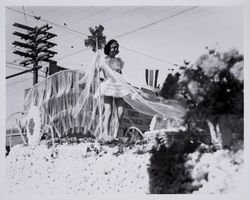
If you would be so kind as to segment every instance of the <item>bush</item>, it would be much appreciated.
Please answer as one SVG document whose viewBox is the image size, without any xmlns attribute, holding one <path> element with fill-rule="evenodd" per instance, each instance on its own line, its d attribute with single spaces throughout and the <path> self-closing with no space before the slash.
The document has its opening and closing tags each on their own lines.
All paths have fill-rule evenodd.
<svg viewBox="0 0 250 200">
<path fill-rule="evenodd" d="M 172 143 L 168 142 L 168 137 L 166 133 L 165 135 L 157 136 L 156 141 L 156 145 L 152 150 L 152 155 L 150 159 L 150 165 L 148 169 L 149 179 L 149 189 L 150 193 L 157 194 L 178 194 L 191 193 L 198 188 L 192 186 L 192 179 L 190 173 L 186 169 L 184 165 L 187 153 L 191 153 L 194 152 L 199 143 L 195 141 L 191 141 L 188 135 L 175 140 Z"/>
<path fill-rule="evenodd" d="M 207 193 L 211 194 L 230 193 L 237 191 L 240 186 L 243 164 L 243 143 L 238 143 L 229 149 L 218 150 L 215 145 L 207 145 L 198 141 L 193 138 L 192 141 L 190 137 L 187 133 L 171 143 L 167 142 L 168 138 L 167 134 L 156 137 L 156 144 L 152 150 L 152 155 L 150 159 L 150 166 L 148 167 L 149 181 L 149 192 L 155 194 L 172 194 Z"/>
<path fill-rule="evenodd" d="M 232 49 L 226 52 L 219 52 L 215 50 L 211 50 L 206 54 L 202 55 L 194 64 L 184 70 L 183 76 L 179 82 L 180 93 L 185 97 L 188 111 L 186 118 L 186 122 L 190 132 L 195 128 L 209 129 L 213 143 L 217 143 L 222 146 L 222 138 L 219 124 L 221 116 L 230 115 L 235 115 L 239 118 L 234 123 L 243 119 L 243 100 L 244 94 L 243 87 L 244 89 L 243 80 L 243 55 L 239 53 L 237 49 Z M 207 123 L 206 127 L 201 127 L 197 121 L 202 121 Z"/>
<path fill-rule="evenodd" d="M 160 96 L 161 96 L 165 99 L 173 99 L 175 96 L 178 90 L 178 85 L 179 75 L 181 74 L 177 73 L 173 76 L 172 74 L 168 74 L 167 78 L 166 78 L 162 88 L 160 91 Z"/>
</svg>

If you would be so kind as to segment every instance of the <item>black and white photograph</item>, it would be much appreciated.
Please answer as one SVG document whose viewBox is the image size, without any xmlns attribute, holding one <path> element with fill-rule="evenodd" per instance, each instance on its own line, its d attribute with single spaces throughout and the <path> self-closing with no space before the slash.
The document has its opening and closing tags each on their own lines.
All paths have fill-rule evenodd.
<svg viewBox="0 0 250 200">
<path fill-rule="evenodd" d="M 245 47 L 244 36 L 245 25 L 244 20 L 246 10 L 244 4 L 216 5 L 116 5 L 98 5 L 82 4 L 78 5 L 67 5 L 5 5 L 5 28 L 3 32 L 5 39 L 5 59 L 3 63 L 5 84 L 5 126 L 3 139 L 5 143 L 4 170 L 4 188 L 7 195 L 98 195 L 123 195 L 180 194 L 199 195 L 242 194 L 246 186 L 244 181 L 244 141 L 244 90 Z"/>
</svg>

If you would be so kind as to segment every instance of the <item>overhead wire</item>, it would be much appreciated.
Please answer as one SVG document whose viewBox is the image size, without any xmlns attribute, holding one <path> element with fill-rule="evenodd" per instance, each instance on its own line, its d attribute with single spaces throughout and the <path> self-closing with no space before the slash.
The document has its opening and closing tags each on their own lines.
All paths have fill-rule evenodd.
<svg viewBox="0 0 250 200">
<path fill-rule="evenodd" d="M 79 50 L 75 52 L 68 54 L 57 59 L 60 60 L 70 56 L 75 55 L 79 53 L 84 52 L 84 51 L 89 49 L 88 47 L 87 49 Z M 102 9 L 102 10 L 98 12 L 93 15 L 89 15 L 87 18 L 100 14 L 103 12 L 104 12 L 112 8 L 111 6 L 110 8 L 108 8 Z M 139 8 L 136 8 L 134 11 L 130 11 L 125 14 L 128 14 L 134 12 L 135 12 L 135 10 L 139 10 Z M 86 19 L 85 17 L 84 19 Z"/>
<path fill-rule="evenodd" d="M 196 6 L 182 11 L 170 16 L 162 18 L 159 20 L 153 22 L 146 25 L 133 30 L 120 35 L 113 37 L 116 38 L 120 38 L 128 35 L 129 34 L 133 33 L 146 28 L 150 26 L 154 25 L 163 21 L 174 17 L 190 11 L 198 7 L 199 6 Z M 162 59 L 152 56 L 148 55 L 144 53 L 131 49 L 127 48 L 128 47 L 124 47 L 120 46 L 123 48 L 127 50 L 150 58 L 162 62 L 176 66 L 179 66 L 176 64 Z M 87 49 L 79 50 L 75 52 L 68 54 L 57 59 L 58 60 L 60 60 L 70 56 L 75 55 L 79 53 L 83 52 L 89 49 L 88 47 Z"/>
<path fill-rule="evenodd" d="M 31 68 L 27 66 L 23 66 L 9 62 L 6 62 L 6 64 L 15 66 L 19 67 L 26 68 L 30 69 Z M 46 71 L 41 70 L 43 69 L 37 69 L 41 72 L 46 73 Z"/>
<path fill-rule="evenodd" d="M 162 19 L 144 26 L 125 33 L 117 36 L 119 37 L 116 38 L 119 38 L 124 37 L 133 33 L 141 30 L 151 26 L 157 23 L 159 23 L 164 20 Z M 144 53 L 131 49 L 128 48 L 123 46 L 122 48 L 135 53 L 151 58 L 159 61 L 162 62 L 173 65 L 173 63 L 167 61 L 159 58 L 153 57 L 155 56 L 148 55 Z M 81 52 L 83 52 L 89 49 L 89 48 L 81 50 L 80 50 L 76 52 L 71 53 L 60 58 L 58 60 L 71 56 L 77 54 Z M 23 82 L 28 81 L 26 80 L 31 80 L 32 78 L 28 79 L 27 79 L 15 82 L 7 85 L 7 87 Z M 58 25 L 62 28 L 67 29 L 76 33 L 78 33 L 80 32 L 74 30 L 60 25 Z M 41 20 L 54 25 L 59 26 L 55 23 L 47 20 L 42 19 Z M 171 16 L 171 18 L 173 17 L 181 14 L 185 12 L 183 11 L 182 13 L 179 13 L 175 15 Z M 88 34 L 79 33 L 82 34 L 82 35 L 86 35 Z M 167 19 L 166 17 L 165 21 Z M 184 11 L 186 12 L 188 11 Z M 168 18 L 170 18 L 169 16 Z M 176 65 L 175 63 L 174 65 Z"/>
<path fill-rule="evenodd" d="M 19 64 L 15 64 L 14 61 L 10 62 L 6 61 L 6 64 L 16 66 L 20 66 L 20 65 Z M 22 66 L 21 67 L 29 68 L 26 66 Z"/>
<path fill-rule="evenodd" d="M 24 17 L 26 26 L 27 24 L 28 26 L 26 14 L 24 6 L 22 6 Z M 9 68 L 21 71 L 23 70 L 20 68 L 15 68 L 18 67 L 18 65 L 14 65 L 17 67 L 9 66 L 7 64 L 7 68 Z M 6 85 L 8 86 L 16 84 L 14 83 L 18 83 L 20 82 L 15 82 L 12 84 Z M 41 77 L 45 78 L 46 77 L 38 74 L 39 77 Z M 43 70 L 39 69 L 40 72 L 44 72 L 45 73 Z M 28 68 L 30 67 L 23 66 L 23 67 Z M 15 46 L 11 49 L 11 50 L 15 48 Z M 12 61 L 15 62 L 19 60 L 17 60 Z M 11 66 L 11 64 L 13 65 L 15 64 L 9 63 Z"/>
<path fill-rule="evenodd" d="M 84 33 L 73 29 L 67 27 L 56 23 L 49 20 L 47 20 L 41 17 L 42 18 L 38 19 L 44 22 L 54 25 L 61 28 L 66 29 L 72 32 L 82 35 L 86 36 L 88 35 Z M 23 12 L 15 9 L 14 8 L 6 7 L 7 9 L 23 14 Z M 35 15 L 27 14 L 26 12 L 26 16 L 32 17 L 32 18 L 36 17 Z"/>
<path fill-rule="evenodd" d="M 128 11 L 124 13 L 118 13 L 120 14 L 115 17 L 111 15 L 111 17 L 100 19 L 100 21 L 98 21 L 103 23 L 108 21 L 114 23 L 114 21 L 115 21 L 124 17 L 127 16 L 131 15 L 137 11 L 146 8 L 144 7 L 138 7 L 140 8 L 136 8 L 131 11 Z"/>
<path fill-rule="evenodd" d="M 14 69 L 19 71 L 23 71 L 22 70 L 21 68 L 17 68 L 17 66 L 14 66 L 6 65 L 7 68 Z"/>
<path fill-rule="evenodd" d="M 122 46 L 121 46 L 122 48 L 127 50 L 141 55 L 146 56 L 148 57 L 159 61 L 162 62 L 169 64 L 174 64 L 176 66 L 178 65 L 165 60 L 143 53 L 136 50 L 130 49 L 126 47 Z M 124 37 L 131 34 L 146 28 L 154 25 L 155 23 L 156 25 L 156 22 L 153 22 L 149 24 L 136 29 L 134 29 L 125 33 L 118 35 L 118 38 Z M 85 49 L 63 56 L 63 58 L 58 58 L 61 59 L 62 59 L 69 56 L 82 52 L 88 49 Z M 159 19 L 157 23 L 158 23 L 159 23 L 164 20 L 162 18 L 160 22 Z M 169 16 L 172 18 L 175 16 Z M 64 28 L 67 28 L 65 27 L 61 26 Z M 25 81 L 24 79 L 23 82 Z M 186 12 L 188 12 L 187 10 Z M 182 12 L 181 14 L 183 14 Z M 177 17 L 177 14 L 176 15 Z"/>
<path fill-rule="evenodd" d="M 124 37 L 128 35 L 136 32 L 154 25 L 163 21 L 177 16 L 190 11 L 198 7 L 199 6 L 194 6 L 196 7 L 189 8 L 177 13 L 170 16 L 165 17 L 155 21 L 148 24 L 135 29 L 125 33 L 119 35 L 114 37 L 115 38 L 119 38 Z M 161 59 L 135 50 L 127 48 L 128 47 L 121 47 L 124 49 L 128 51 L 134 52 L 134 53 L 142 55 L 158 61 L 166 63 L 171 65 L 178 66 L 177 64 Z M 75 55 L 79 53 L 83 52 L 89 49 L 90 48 L 86 48 L 86 49 L 79 50 L 75 52 L 65 55 L 57 59 L 58 60 L 60 60 L 70 56 Z M 41 19 L 41 20 L 51 24 L 58 25 L 58 24 L 55 23 L 47 20 Z M 22 12 L 14 9 L 12 9 L 7 7 L 8 9 L 13 10 L 17 12 Z M 60 25 L 59 26 L 64 28 L 67 29 L 69 28 Z M 105 9 L 101 10 L 103 11 L 107 10 Z M 35 17 L 31 15 L 30 15 L 30 17 Z M 88 34 L 84 34 L 82 35 L 86 35 Z M 71 29 L 70 29 L 71 31 L 73 30 Z M 75 31 L 74 29 L 73 31 Z M 78 32 L 77 30 L 76 32 Z"/>
<path fill-rule="evenodd" d="M 22 69 L 20 68 L 16 68 L 18 67 L 22 67 L 27 69 L 31 69 L 29 67 L 25 66 L 21 66 L 17 64 L 12 64 L 8 62 L 6 62 L 6 67 L 8 68 L 17 70 L 22 71 Z M 45 78 L 47 77 L 40 74 L 38 74 L 39 77 Z M 46 74 L 46 72 L 40 69 L 39 68 L 39 72 L 42 72 Z M 19 83 L 19 81 L 15 81 L 17 82 L 14 82 L 10 85 L 14 85 L 15 83 Z"/>
<path fill-rule="evenodd" d="M 21 66 L 17 64 L 13 64 L 20 60 L 22 59 L 20 57 L 11 62 L 6 62 L 7 64 L 23 67 L 28 68 L 30 67 L 25 66 Z M 27 20 L 25 11 L 24 6 L 22 6 L 23 10 L 24 18 L 25 16 L 26 26 L 27 24 Z M 11 51 L 17 47 L 15 46 L 13 46 L 12 48 L 11 46 L 11 50 L 10 48 L 8 52 Z M 39 69 L 40 72 L 47 73 L 43 71 L 44 70 Z M 20 48 L 19 46 L 18 48 Z"/>
<path fill-rule="evenodd" d="M 75 55 L 88 50 L 91 48 L 89 46 L 88 48 L 82 49 L 71 53 L 58 58 L 57 60 L 60 60 L 70 56 Z"/>
<path fill-rule="evenodd" d="M 41 18 L 40 19 L 40 20 L 54 25 L 58 26 L 62 28 L 67 29 L 73 32 L 81 34 L 86 36 L 88 34 L 85 34 L 81 32 L 71 29 L 65 26 L 60 25 L 54 22 Z M 86 51 L 88 49 L 82 49 L 84 50 L 79 50 L 75 52 L 68 54 L 57 59 L 60 60 L 70 56 L 75 55 L 82 52 Z M 6 7 L 7 9 L 20 13 L 25 14 L 25 12 L 22 12 L 18 10 L 12 8 Z M 111 7 L 103 9 L 95 14 L 96 15 L 101 13 L 109 9 L 111 9 Z M 35 15 L 26 14 L 27 16 L 32 17 L 33 17 L 34 19 Z M 89 17 L 93 16 L 95 15 L 91 15 Z"/>
<path fill-rule="evenodd" d="M 5 62 L 8 64 L 16 65 L 13 63 L 15 63 L 20 60 L 22 59 L 20 57 L 16 59 L 15 60 L 10 62 Z"/>
<path fill-rule="evenodd" d="M 8 66 L 8 65 L 5 67 L 12 69 L 20 71 L 24 71 L 22 69 L 14 67 L 15 66 Z M 38 76 L 45 78 L 45 76 L 39 74 Z M 42 70 L 42 72 L 43 72 L 43 71 Z"/>
<path fill-rule="evenodd" d="M 118 39 L 122 37 L 124 37 L 131 34 L 154 25 L 161 22 L 172 18 L 177 16 L 191 11 L 199 7 L 200 6 L 197 6 L 187 9 L 181 11 L 172 15 L 165 17 L 164 17 L 160 19 L 145 25 L 132 30 L 127 32 L 113 37 L 114 38 Z M 178 64 L 164 60 L 160 58 L 159 58 L 149 55 L 146 54 L 123 46 L 120 47 L 126 50 L 133 52 L 137 54 L 142 55 L 149 58 L 162 62 L 168 64 L 181 67 Z"/>
<path fill-rule="evenodd" d="M 148 24 L 135 29 L 125 33 L 119 35 L 114 37 L 115 38 L 119 38 L 124 37 L 128 35 L 146 28 L 161 22 L 165 20 L 169 19 L 182 14 L 190 11 L 200 6 L 194 6 L 196 7 L 189 8 L 177 13 L 170 16 L 165 17 L 155 21 Z M 83 33 L 69 28 L 55 23 L 51 21 L 46 20 L 41 18 L 40 20 L 58 26 L 62 28 L 67 29 L 74 32 L 79 33 L 83 35 L 88 35 Z M 83 52 L 88 49 L 82 49 L 84 50 L 77 51 L 61 57 L 59 60 L 69 56 L 77 54 L 81 52 Z M 20 11 L 12 8 L 7 7 L 7 9 L 8 9 L 12 10 L 16 12 L 22 13 L 24 13 Z M 159 61 L 167 62 L 155 57 L 149 56 L 154 59 L 156 58 Z M 139 53 L 145 55 L 143 56 L 148 56 L 148 55 L 141 53 L 137 51 L 133 51 L 136 53 Z M 102 11 L 102 12 L 108 9 L 109 8 L 107 8 L 99 11 L 99 13 Z M 30 17 L 35 17 L 32 15 L 26 14 Z M 132 50 L 125 47 L 123 47 L 130 51 L 132 51 Z M 170 62 L 169 63 L 170 65 Z"/>
<path fill-rule="evenodd" d="M 132 62 L 137 64 L 133 67 L 138 67 L 136 68 L 140 69 L 138 68 L 143 69 L 141 68 L 146 69 L 144 68 L 151 69 L 160 69 L 157 67 L 153 67 L 147 66 L 147 64 L 137 61 L 139 60 L 134 58 L 133 57 L 128 55 L 127 53 L 125 56 L 124 54 L 124 58 L 129 58 L 127 59 L 132 60 L 134 61 Z M 165 71 L 172 69 L 173 66 L 171 65 L 172 66 L 166 69 L 162 69 L 165 70 L 167 70 Z M 140 66 L 142 67 L 139 67 Z"/>
<path fill-rule="evenodd" d="M 120 47 L 126 50 L 130 51 L 143 56 L 154 59 L 155 60 L 168 64 L 176 66 L 180 66 L 176 64 L 175 63 L 164 60 L 150 55 L 137 51 L 123 46 Z"/>
<path fill-rule="evenodd" d="M 107 11 L 108 10 L 112 8 L 113 7 L 107 7 L 109 8 L 105 8 L 93 14 L 91 14 L 87 16 L 82 19 L 81 20 L 81 21 L 85 20 L 94 16 L 96 16 L 102 13 Z M 61 40 L 58 42 L 72 41 L 72 37 L 69 41 L 68 39 L 65 40 Z M 75 24 L 75 22 L 77 22 L 80 20 L 77 20 L 75 21 L 70 22 Z M 79 12 L 78 10 L 77 14 Z M 73 53 L 72 53 L 73 55 L 75 54 Z"/>
<path fill-rule="evenodd" d="M 68 29 L 68 30 L 82 35 L 87 36 L 87 34 L 83 33 L 73 29 L 69 28 L 65 26 L 60 25 L 54 22 L 41 18 L 40 19 L 40 20 L 48 23 L 52 24 L 61 28 Z M 88 49 L 82 49 L 84 50 L 77 51 L 66 55 L 59 58 L 58 60 L 60 60 L 70 56 L 73 55 L 86 51 Z M 6 7 L 7 9 L 20 13 L 24 13 L 20 11 L 12 8 Z M 35 15 L 26 14 L 27 16 L 32 17 L 33 17 L 34 19 Z"/>
<path fill-rule="evenodd" d="M 131 34 L 147 28 L 156 24 L 161 23 L 161 22 L 172 18 L 177 16 L 191 11 L 199 7 L 200 6 L 194 6 L 194 7 L 187 9 L 186 9 L 182 11 L 166 17 L 164 17 L 160 19 L 150 23 L 137 28 L 129 31 L 125 33 L 120 34 L 116 36 L 113 37 L 117 39 L 118 39 L 122 37 L 124 37 Z"/>
<path fill-rule="evenodd" d="M 21 97 L 20 96 L 24 97 L 25 92 L 23 88 L 24 87 L 26 88 L 24 89 L 29 89 L 33 86 L 29 86 L 32 85 L 32 80 L 31 78 L 29 79 L 30 83 L 23 81 L 23 83 L 19 83 L 21 84 L 16 86 L 16 87 L 21 86 L 22 88 L 22 90 L 19 90 L 15 92 L 8 92 L 8 96 L 13 96 L 11 95 L 17 96 Z M 7 102 L 8 104 L 15 105 L 20 103 L 20 98 L 14 98 L 13 100 L 13 98 Z M 21 100 L 23 103 L 24 99 L 24 98 L 22 98 Z M 11 90 L 11 87 L 9 87 L 8 90 Z"/>
<path fill-rule="evenodd" d="M 162 69 L 158 67 L 152 67 L 148 66 L 144 63 L 138 62 L 139 61 L 135 59 L 127 54 L 125 56 L 124 54 L 124 59 L 128 58 L 128 60 L 133 60 L 133 63 L 135 63 L 135 65 L 133 65 L 133 70 L 135 70 L 135 74 L 137 70 L 140 73 L 145 71 L 145 69 L 155 70 L 159 69 L 157 70 L 161 69 L 161 73 L 165 73 L 164 74 L 168 72 L 170 72 L 168 71 L 174 69 L 170 67 L 168 68 L 164 68 Z M 130 79 L 130 74 L 128 77 L 128 71 L 127 73 L 127 77 L 125 74 L 126 78 L 127 82 L 128 82 L 132 83 L 134 81 Z"/>
<path fill-rule="evenodd" d="M 184 29 L 184 32 L 189 27 L 192 22 L 196 23 L 202 20 L 207 17 L 211 17 L 211 14 L 214 14 L 216 11 L 217 13 L 219 12 L 215 10 L 219 8 L 210 8 L 198 7 L 200 8 L 194 11 L 196 12 L 188 13 L 188 17 L 184 16 L 184 14 L 182 18 L 179 17 L 178 20 L 180 21 L 174 21 L 171 23 L 167 25 L 169 26 L 164 27 L 164 31 L 171 29 L 172 31 L 178 29 L 176 28 L 180 28 Z M 158 27 L 150 30 L 148 30 L 148 34 L 160 31 L 162 30 L 162 27 Z M 198 16 L 200 16 L 200 14 L 202 14 L 202 18 Z M 200 24 L 196 25 L 199 26 Z M 163 41 L 162 41 L 163 43 L 165 42 Z"/>
<path fill-rule="evenodd" d="M 135 62 L 137 65 L 135 66 L 141 65 L 139 66 L 145 67 L 145 64 L 132 57 L 127 54 L 124 54 L 123 56 L 125 60 L 132 60 L 134 64 Z M 127 58 L 129 59 L 126 59 Z"/>
<path fill-rule="evenodd" d="M 5 85 L 8 87 L 19 83 L 27 81 L 33 79 L 33 78 L 34 77 L 30 78 L 18 81 Z"/>
<path fill-rule="evenodd" d="M 141 27 L 137 28 L 133 30 L 119 35 L 114 37 L 115 38 L 119 38 L 124 37 L 128 35 L 143 29 L 147 28 L 163 21 L 177 16 L 183 14 L 192 10 L 198 7 L 199 6 L 196 6 L 191 8 L 183 10 L 182 11 L 177 13 L 170 16 L 165 17 L 150 23 Z M 165 60 L 148 55 L 125 47 L 121 47 L 127 50 L 144 56 L 149 57 L 151 58 L 159 61 L 162 62 L 176 66 L 178 66 L 177 64 L 169 62 Z M 88 49 L 82 49 L 84 50 L 77 51 L 66 55 L 59 58 L 59 60 L 63 59 L 70 56 L 83 52 Z"/>
<path fill-rule="evenodd" d="M 54 7 L 50 7 L 48 8 L 52 9 L 50 14 L 50 18 L 53 19 L 59 19 L 57 18 L 61 19 L 62 14 L 64 18 L 71 17 L 69 16 L 74 16 L 74 14 L 79 12 L 78 7 L 75 7 L 71 6 L 67 7 L 67 11 L 65 13 L 65 10 L 61 9 L 60 9 L 61 7 L 60 6 L 56 8 L 58 8 L 58 9 L 55 10 Z M 34 7 L 33 10 L 31 6 L 30 8 L 30 13 L 33 14 L 35 13 Z"/>
<path fill-rule="evenodd" d="M 72 22 L 76 22 L 88 19 L 92 17 L 97 16 L 102 13 L 107 11 L 108 10 L 112 9 L 111 5 L 110 7 L 108 7 L 96 12 L 97 13 L 93 13 L 89 15 L 84 17 L 83 19 L 79 19 Z"/>
<path fill-rule="evenodd" d="M 195 7 L 189 8 L 170 16 L 162 18 L 156 21 L 150 23 L 141 27 L 137 28 L 133 30 L 119 35 L 114 38 L 120 38 L 128 35 L 146 28 L 150 26 L 154 25 L 163 21 L 174 17 L 197 8 L 197 6 Z M 162 62 L 176 66 L 178 66 L 177 64 L 173 63 L 170 62 L 153 56 L 149 55 L 146 54 L 132 49 L 130 49 L 126 47 L 121 47 L 129 51 L 134 52 L 134 53 L 142 55 L 158 61 Z M 78 51 L 65 55 L 57 59 L 58 60 L 60 60 L 70 56 L 75 55 L 77 54 L 85 51 L 89 49 L 88 48 L 86 49 L 78 50 Z M 98 12 L 99 13 L 100 13 L 107 10 L 108 9 L 104 9 Z M 14 10 L 18 12 L 20 12 L 20 11 L 6 7 L 9 9 Z M 57 24 L 56 23 L 49 21 L 49 22 L 53 24 Z M 63 27 L 64 26 L 58 25 L 60 26 L 64 28 L 68 29 L 67 27 Z M 48 21 L 49 20 L 42 20 L 44 21 Z"/>
<path fill-rule="evenodd" d="M 24 17 L 26 25 L 28 25 L 27 20 L 27 19 L 24 6 L 22 6 Z"/>
</svg>

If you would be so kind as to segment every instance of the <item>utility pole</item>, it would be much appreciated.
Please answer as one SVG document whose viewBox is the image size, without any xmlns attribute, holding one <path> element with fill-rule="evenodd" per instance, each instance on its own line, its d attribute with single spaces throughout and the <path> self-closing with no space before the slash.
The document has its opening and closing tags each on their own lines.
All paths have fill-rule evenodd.
<svg viewBox="0 0 250 200">
<path fill-rule="evenodd" d="M 52 62 L 51 58 L 58 53 L 53 51 L 49 50 L 51 48 L 55 46 L 56 46 L 56 44 L 48 41 L 50 39 L 58 35 L 51 33 L 47 31 L 53 27 L 46 24 L 40 27 L 32 27 L 25 25 L 17 23 L 14 23 L 13 26 L 27 31 L 27 33 L 15 32 L 12 34 L 22 38 L 20 39 L 25 41 L 23 42 L 15 41 L 11 44 L 18 46 L 26 50 L 24 51 L 15 50 L 13 53 L 23 57 L 25 57 L 25 58 L 21 63 L 20 61 L 20 65 L 24 66 L 28 66 L 31 65 L 32 67 L 28 70 L 15 74 L 6 77 L 6 79 L 20 75 L 28 72 L 33 71 L 33 85 L 35 85 L 38 81 L 38 69 L 42 67 L 38 65 L 40 61 L 48 62 Z"/>
</svg>

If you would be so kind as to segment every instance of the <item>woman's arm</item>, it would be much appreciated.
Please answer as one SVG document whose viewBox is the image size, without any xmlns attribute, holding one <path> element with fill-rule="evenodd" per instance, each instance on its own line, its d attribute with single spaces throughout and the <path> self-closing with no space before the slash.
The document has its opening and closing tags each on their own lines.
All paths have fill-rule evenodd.
<svg viewBox="0 0 250 200">
<path fill-rule="evenodd" d="M 122 71 L 125 63 L 124 62 L 120 57 L 117 58 L 119 65 L 118 63 L 119 69 L 119 73 L 121 73 L 122 75 Z"/>
</svg>

